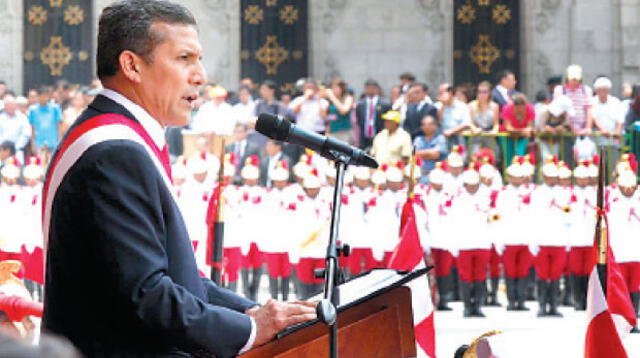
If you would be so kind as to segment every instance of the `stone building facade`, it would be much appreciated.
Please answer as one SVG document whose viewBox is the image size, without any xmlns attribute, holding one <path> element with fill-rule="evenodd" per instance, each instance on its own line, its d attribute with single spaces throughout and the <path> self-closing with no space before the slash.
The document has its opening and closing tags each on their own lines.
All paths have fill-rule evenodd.
<svg viewBox="0 0 640 358">
<path fill-rule="evenodd" d="M 438 83 L 453 80 L 453 32 L 455 13 L 453 0 L 309 0 L 309 75 L 320 80 L 326 80 L 336 76 L 344 77 L 358 92 L 367 78 L 376 78 L 387 91 L 401 72 L 410 71 L 433 87 Z M 612 78 L 618 93 L 622 82 L 640 83 L 640 0 L 520 0 L 521 51 L 520 88 L 530 95 L 542 87 L 549 76 L 562 73 L 568 64 L 580 63 L 585 69 L 585 79 L 589 84 L 597 74 L 605 74 Z M 234 89 L 240 77 L 240 41 L 241 17 L 240 0 L 181 0 L 197 17 L 205 53 L 204 62 L 209 80 Z M 0 0 L 0 78 L 19 91 L 27 90 L 23 87 L 23 18 L 24 4 L 22 0 Z M 99 13 L 112 0 L 81 0 L 94 2 L 93 20 L 96 32 Z"/>
</svg>

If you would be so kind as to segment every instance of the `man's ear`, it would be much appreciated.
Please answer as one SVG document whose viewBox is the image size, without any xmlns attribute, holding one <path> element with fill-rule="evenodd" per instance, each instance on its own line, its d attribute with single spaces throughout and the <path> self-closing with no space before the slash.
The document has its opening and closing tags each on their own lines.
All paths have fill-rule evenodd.
<svg viewBox="0 0 640 358">
<path fill-rule="evenodd" d="M 143 60 L 140 56 L 130 51 L 126 50 L 119 55 L 119 63 L 120 69 L 125 77 L 131 81 L 135 83 L 140 83 L 141 81 L 140 65 Z"/>
</svg>

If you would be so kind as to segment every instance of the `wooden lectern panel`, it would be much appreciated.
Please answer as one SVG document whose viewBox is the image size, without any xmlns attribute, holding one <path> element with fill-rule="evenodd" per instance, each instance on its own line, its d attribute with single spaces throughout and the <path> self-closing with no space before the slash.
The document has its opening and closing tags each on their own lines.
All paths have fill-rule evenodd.
<svg viewBox="0 0 640 358">
<path fill-rule="evenodd" d="M 411 301 L 411 293 L 408 287 L 398 286 L 360 303 L 340 311 L 338 317 L 339 357 L 344 358 L 376 357 L 393 358 L 416 357 L 416 352 Z M 243 354 L 242 358 L 275 357 L 283 358 L 306 357 L 329 357 L 329 346 L 328 327 L 322 323 L 317 322 L 309 326 L 299 329 L 281 338 Z"/>
</svg>

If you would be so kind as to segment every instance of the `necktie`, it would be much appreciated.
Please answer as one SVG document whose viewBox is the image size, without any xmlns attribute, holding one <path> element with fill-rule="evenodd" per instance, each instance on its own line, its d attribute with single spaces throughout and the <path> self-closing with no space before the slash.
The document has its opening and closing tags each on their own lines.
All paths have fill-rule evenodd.
<svg viewBox="0 0 640 358">
<path fill-rule="evenodd" d="M 373 124 L 374 106 L 373 99 L 368 99 L 369 104 L 368 109 L 367 117 L 366 134 L 368 138 L 374 137 L 373 136 Z"/>
</svg>

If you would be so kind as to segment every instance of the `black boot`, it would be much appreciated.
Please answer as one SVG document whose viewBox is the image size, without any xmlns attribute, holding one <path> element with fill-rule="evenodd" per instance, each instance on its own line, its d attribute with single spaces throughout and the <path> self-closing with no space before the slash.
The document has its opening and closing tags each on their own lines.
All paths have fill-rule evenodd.
<svg viewBox="0 0 640 358">
<path fill-rule="evenodd" d="M 261 279 L 263 270 L 262 267 L 260 267 L 252 269 L 252 274 L 250 286 L 249 288 L 250 292 L 250 299 L 254 301 L 256 300 Z"/>
<path fill-rule="evenodd" d="M 481 306 L 484 301 L 485 303 L 487 288 L 486 281 L 478 281 L 473 283 L 473 292 L 472 313 L 473 317 L 485 317 L 484 313 L 481 310 Z"/>
<path fill-rule="evenodd" d="M 549 316 L 558 317 L 564 317 L 558 310 L 558 305 L 560 297 L 560 280 L 555 280 L 550 282 L 550 290 L 548 291 L 549 299 L 548 298 L 549 306 Z"/>
<path fill-rule="evenodd" d="M 539 306 L 539 310 L 537 314 L 538 317 L 544 317 L 548 315 L 546 307 L 547 305 L 547 296 L 549 292 L 549 282 L 545 281 L 546 280 L 539 279 L 537 283 L 538 300 Z"/>
<path fill-rule="evenodd" d="M 490 287 L 490 291 L 488 295 L 487 296 L 487 302 L 486 306 L 502 307 L 500 306 L 502 305 L 498 302 L 497 297 L 499 282 L 499 277 L 490 277 L 489 280 Z"/>
<path fill-rule="evenodd" d="M 448 297 L 450 293 L 449 277 L 439 277 L 441 278 L 436 278 L 436 280 L 439 296 L 439 301 L 437 306 L 437 310 L 442 311 L 449 311 L 453 310 L 448 306 Z"/>
<path fill-rule="evenodd" d="M 463 317 L 473 317 L 472 294 L 473 287 L 472 283 L 469 283 L 461 280 L 459 281 L 464 307 Z"/>
<path fill-rule="evenodd" d="M 451 296 L 449 300 L 449 301 L 454 302 L 460 301 L 461 299 L 461 287 L 460 283 L 458 270 L 457 267 L 452 267 L 450 277 L 449 276 L 450 282 L 450 290 Z"/>
<path fill-rule="evenodd" d="M 508 302 L 507 311 L 512 311 L 516 310 L 516 296 L 517 298 L 516 291 L 516 279 L 506 277 L 506 282 L 507 294 Z"/>
<path fill-rule="evenodd" d="M 282 297 L 283 301 L 287 301 L 288 300 L 289 292 L 289 288 L 290 282 L 289 278 L 282 277 L 281 280 L 280 288 L 282 293 Z"/>
<path fill-rule="evenodd" d="M 528 286 L 528 278 L 521 278 L 516 280 L 516 310 L 521 311 L 526 311 L 530 310 L 525 306 L 526 295 L 526 291 Z"/>
<path fill-rule="evenodd" d="M 589 276 L 584 276 L 572 275 L 572 286 L 571 288 L 573 292 L 573 301 L 575 310 L 580 311 L 584 311 L 586 308 L 586 300 L 588 280 Z"/>
<path fill-rule="evenodd" d="M 581 276 L 581 306 L 585 308 L 586 311 L 587 300 L 588 288 L 589 279 L 589 275 L 583 275 L 585 276 Z"/>
<path fill-rule="evenodd" d="M 278 286 L 278 278 L 275 278 L 269 277 L 269 289 L 272 300 L 273 299 L 277 300 L 278 298 L 279 287 Z"/>
<path fill-rule="evenodd" d="M 245 268 L 241 269 L 241 276 L 243 289 L 243 293 L 246 298 L 250 298 L 250 286 L 249 273 L 249 269 L 243 269 Z"/>
<path fill-rule="evenodd" d="M 563 306 L 574 307 L 574 299 L 573 295 L 575 290 L 573 286 L 575 285 L 574 275 L 570 275 L 566 276 L 563 276 L 564 286 L 564 292 L 562 296 L 562 304 Z"/>
<path fill-rule="evenodd" d="M 526 296 L 526 300 L 531 301 L 536 301 L 537 298 L 536 293 L 536 274 L 535 267 L 532 266 L 529 271 L 529 275 L 526 279 L 527 281 Z"/>
<path fill-rule="evenodd" d="M 635 292 L 637 293 L 632 293 L 630 294 L 631 298 L 631 300 L 634 310 L 634 314 L 635 312 L 637 317 L 638 315 L 640 303 L 640 292 Z M 637 324 L 632 328 L 631 333 L 640 333 L 640 329 L 639 331 L 638 326 Z"/>
</svg>

